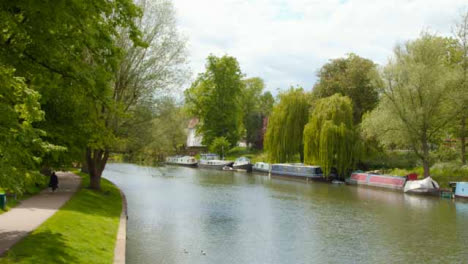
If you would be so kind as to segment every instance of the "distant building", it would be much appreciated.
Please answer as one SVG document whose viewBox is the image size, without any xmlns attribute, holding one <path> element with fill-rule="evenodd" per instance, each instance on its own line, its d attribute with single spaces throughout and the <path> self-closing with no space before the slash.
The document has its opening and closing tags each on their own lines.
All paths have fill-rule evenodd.
<svg viewBox="0 0 468 264">
<path fill-rule="evenodd" d="M 203 136 L 201 135 L 197 135 L 196 128 L 199 122 L 199 118 L 191 118 L 189 122 L 187 128 L 187 140 L 186 144 L 187 150 L 194 152 L 197 152 L 206 148 L 207 147 L 202 144 Z"/>
</svg>

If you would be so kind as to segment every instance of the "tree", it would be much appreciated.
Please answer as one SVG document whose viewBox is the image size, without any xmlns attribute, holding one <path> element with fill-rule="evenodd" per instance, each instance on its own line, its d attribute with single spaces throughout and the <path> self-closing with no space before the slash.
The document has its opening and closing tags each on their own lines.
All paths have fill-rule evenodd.
<svg viewBox="0 0 468 264">
<path fill-rule="evenodd" d="M 99 145 L 96 139 L 110 138 L 101 115 L 96 110 L 109 104 L 108 95 L 110 84 L 113 80 L 113 73 L 119 61 L 121 53 L 119 48 L 115 45 L 119 27 L 128 29 L 129 35 L 135 44 L 142 45 L 140 34 L 133 20 L 140 15 L 140 10 L 129 0 L 117 0 L 109 1 L 99 0 L 90 2 L 82 1 L 47 1 L 35 2 L 21 0 L 17 1 L 2 1 L 0 5 L 0 18 L 2 31 L 0 35 L 0 62 L 15 69 L 17 76 L 23 77 L 25 85 L 41 94 L 41 106 L 46 118 L 34 125 L 44 131 L 43 138 L 51 143 L 66 147 L 67 151 L 61 152 L 61 158 L 54 152 L 42 159 L 43 166 L 57 165 L 83 155 L 86 145 Z"/>
<path fill-rule="evenodd" d="M 321 68 L 318 74 L 319 79 L 313 90 L 313 96 L 316 98 L 325 98 L 337 93 L 347 96 L 353 101 L 354 108 L 353 113 L 355 124 L 359 123 L 364 113 L 373 109 L 376 105 L 378 101 L 378 91 L 382 85 L 382 81 L 377 70 L 377 65 L 372 61 L 351 53 L 347 58 L 341 58 L 332 60 Z"/>
<path fill-rule="evenodd" d="M 220 157 L 224 158 L 224 153 L 229 149 L 230 145 L 229 141 L 224 137 L 216 137 L 212 142 L 209 149 L 210 149 L 210 151 L 219 155 Z"/>
<path fill-rule="evenodd" d="M 243 86 L 242 79 L 242 74 L 236 58 L 228 56 L 218 57 L 211 55 L 207 58 L 206 69 L 204 73 L 199 74 L 198 78 L 193 82 L 191 87 L 185 91 L 185 96 L 187 107 L 190 113 L 200 119 L 200 126 L 197 131 L 203 134 L 203 143 L 209 146 L 216 137 L 225 137 L 229 142 L 231 146 L 236 145 L 241 136 L 242 119 L 241 96 Z"/>
<path fill-rule="evenodd" d="M 267 130 L 265 135 L 264 144 L 270 162 L 286 162 L 293 161 L 298 153 L 302 162 L 303 160 L 303 130 L 308 120 L 309 108 L 310 106 L 307 97 L 302 88 L 292 88 L 288 91 L 279 95 L 280 100 L 279 104 L 274 107 L 269 119 Z"/>
<path fill-rule="evenodd" d="M 263 120 L 271 111 L 274 101 L 273 97 L 269 91 L 262 94 L 264 87 L 264 82 L 261 78 L 255 77 L 253 78 L 245 79 L 243 80 L 244 86 L 241 99 L 241 103 L 243 115 L 243 125 L 245 129 L 245 137 L 248 146 L 252 144 L 257 148 L 261 148 L 262 144 L 262 136 Z"/>
<path fill-rule="evenodd" d="M 9 189 L 21 193 L 27 173 L 32 170 L 37 169 L 41 159 L 42 155 L 46 149 L 46 144 L 42 139 L 43 131 L 33 127 L 33 123 L 44 119 L 44 113 L 40 108 L 39 100 L 40 96 L 37 92 L 31 89 L 24 83 L 24 79 L 14 75 L 13 69 L 0 66 L 0 107 L 0 148 L 0 186 L 5 189 Z"/>
<path fill-rule="evenodd" d="M 332 167 L 335 167 L 341 177 L 347 174 L 350 170 L 354 169 L 357 159 L 358 151 L 357 152 L 359 141 L 354 127 L 353 114 L 353 106 L 350 98 L 336 93 L 335 95 L 318 100 L 314 106 L 308 122 L 304 129 L 304 162 L 307 164 L 317 164 L 321 166 L 326 176 L 329 175 Z"/>
<path fill-rule="evenodd" d="M 447 47 L 447 39 L 424 33 L 419 39 L 397 46 L 394 51 L 394 58 L 390 60 L 384 70 L 383 76 L 385 81 L 385 87 L 381 90 L 382 97 L 377 108 L 368 115 L 363 122 L 364 135 L 374 137 L 387 144 L 392 143 L 401 146 L 407 146 L 411 148 L 422 162 L 425 176 L 429 176 L 431 160 L 430 154 L 431 144 L 437 143 L 440 137 L 440 133 L 451 120 L 449 109 L 445 106 L 451 92 L 450 82 L 453 78 L 453 73 L 447 64 L 450 57 Z"/>
<path fill-rule="evenodd" d="M 166 92 L 176 85 L 181 84 L 186 76 L 185 51 L 185 41 L 181 39 L 177 31 L 173 8 L 171 2 L 164 0 L 154 2 L 144 1 L 137 2 L 143 11 L 142 18 L 136 19 L 135 23 L 142 33 L 142 40 L 145 45 L 136 45 L 132 37 L 132 32 L 126 28 L 121 29 L 117 39 L 117 47 L 122 50 L 124 56 L 118 65 L 114 78 L 114 84 L 109 92 L 110 96 L 108 103 L 92 109 L 97 109 L 96 115 L 104 122 L 101 127 L 103 131 L 107 131 L 104 137 L 95 137 L 88 145 L 86 157 L 91 177 L 90 186 L 95 189 L 99 189 L 101 176 L 110 152 L 115 149 L 118 142 L 124 140 L 135 131 L 144 127 L 140 125 L 135 126 L 135 118 L 145 112 L 150 113 L 153 104 L 158 92 Z M 144 122 L 148 123 L 151 118 L 146 118 Z M 152 126 L 144 126 L 148 129 Z"/>
<path fill-rule="evenodd" d="M 461 17 L 455 28 L 455 39 L 457 40 L 458 48 L 460 52 L 459 61 L 456 63 L 458 72 L 458 77 L 456 82 L 458 86 L 452 102 L 452 106 L 455 106 L 456 115 L 456 119 L 459 125 L 456 128 L 456 134 L 460 139 L 460 155 L 462 164 L 466 164 L 466 147 L 467 127 L 466 123 L 468 119 L 468 12 L 465 12 Z"/>
</svg>

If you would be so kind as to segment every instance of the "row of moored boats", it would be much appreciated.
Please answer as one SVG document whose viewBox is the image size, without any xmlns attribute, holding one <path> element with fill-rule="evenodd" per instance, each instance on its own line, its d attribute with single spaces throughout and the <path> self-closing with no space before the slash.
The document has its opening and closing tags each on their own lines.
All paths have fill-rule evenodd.
<svg viewBox="0 0 468 264">
<path fill-rule="evenodd" d="M 300 163 L 285 163 L 271 164 L 263 162 L 257 162 L 253 164 L 247 157 L 240 157 L 234 161 L 224 160 L 220 159 L 218 155 L 209 153 L 200 155 L 200 159 L 198 162 L 193 156 L 174 156 L 166 158 L 166 164 L 206 168 L 231 171 L 244 171 L 249 172 L 253 171 L 272 174 L 273 175 L 295 177 L 314 180 L 325 180 L 322 169 L 319 166 L 307 165 Z M 464 198 L 468 198 L 468 182 L 455 182 L 449 183 L 453 190 L 442 190 L 436 181 L 429 177 L 421 180 L 417 180 L 417 175 L 400 176 L 386 175 L 382 175 L 377 173 L 355 172 L 346 180 L 347 184 L 362 186 L 369 186 L 397 190 L 407 193 L 439 195 L 450 197 Z M 344 183 L 335 179 L 332 183 Z"/>
</svg>

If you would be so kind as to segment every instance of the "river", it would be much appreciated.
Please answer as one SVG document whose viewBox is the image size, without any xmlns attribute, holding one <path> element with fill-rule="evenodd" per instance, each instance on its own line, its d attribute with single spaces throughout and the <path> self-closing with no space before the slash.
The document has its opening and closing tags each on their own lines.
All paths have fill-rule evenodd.
<svg viewBox="0 0 468 264">
<path fill-rule="evenodd" d="M 177 167 L 146 167 L 129 164 L 109 164 L 102 175 L 117 184 L 125 193 L 128 201 L 127 254 L 127 263 L 211 263 L 215 264 L 260 263 L 443 263 L 468 263 L 468 203 L 430 197 L 422 197 L 395 192 L 360 187 L 319 183 L 308 183 L 296 180 L 273 178 L 263 175 Z"/>
</svg>

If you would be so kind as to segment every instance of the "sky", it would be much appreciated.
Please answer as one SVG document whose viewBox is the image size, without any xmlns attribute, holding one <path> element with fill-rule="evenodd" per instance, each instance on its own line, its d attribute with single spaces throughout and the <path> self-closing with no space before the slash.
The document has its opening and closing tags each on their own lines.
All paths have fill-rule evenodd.
<svg viewBox="0 0 468 264">
<path fill-rule="evenodd" d="M 417 38 L 423 30 L 446 36 L 451 36 L 453 26 L 464 10 L 468 10 L 468 0 L 245 0 L 173 0 L 179 30 L 187 39 L 187 46 L 192 76 L 191 80 L 195 79 L 197 74 L 204 71 L 206 58 L 210 53 L 218 56 L 229 55 L 237 58 L 243 73 L 248 77 L 261 77 L 265 81 L 266 89 L 276 94 L 281 90 L 285 90 L 292 86 L 300 86 L 307 90 L 311 90 L 317 79 L 317 73 L 321 66 L 331 59 L 343 57 L 351 53 L 370 59 L 380 65 L 384 65 L 390 56 L 395 45 Z"/>
</svg>

